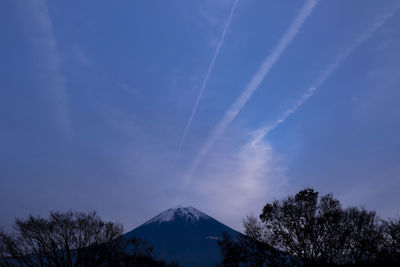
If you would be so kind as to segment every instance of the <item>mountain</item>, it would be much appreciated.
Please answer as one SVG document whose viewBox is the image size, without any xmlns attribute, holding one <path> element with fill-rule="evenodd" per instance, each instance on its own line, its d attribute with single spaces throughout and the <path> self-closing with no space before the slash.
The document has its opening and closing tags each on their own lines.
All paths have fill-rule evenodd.
<svg viewBox="0 0 400 267">
<path fill-rule="evenodd" d="M 177 261 L 182 267 L 191 266 L 208 266 L 221 260 L 221 255 L 217 240 L 221 238 L 222 234 L 226 233 L 234 237 L 241 235 L 240 233 L 225 225 L 193 207 L 178 207 L 166 210 L 145 223 L 124 235 L 127 238 L 136 237 L 144 239 L 154 247 L 154 255 L 159 259 L 170 261 Z"/>
</svg>

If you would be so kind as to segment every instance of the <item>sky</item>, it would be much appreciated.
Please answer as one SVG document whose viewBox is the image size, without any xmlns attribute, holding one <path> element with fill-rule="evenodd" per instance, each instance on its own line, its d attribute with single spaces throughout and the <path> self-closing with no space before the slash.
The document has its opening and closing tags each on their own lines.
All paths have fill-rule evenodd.
<svg viewBox="0 0 400 267">
<path fill-rule="evenodd" d="M 379 216 L 386 218 L 400 215 L 400 104 L 400 3 L 396 0 L 321 1 L 226 0 L 82 1 L 41 0 L 33 1 L 0 1 L 0 225 L 9 228 L 16 217 L 25 217 L 29 214 L 47 216 L 49 210 L 97 211 L 103 219 L 120 222 L 129 231 L 161 212 L 176 205 L 193 206 L 239 231 L 246 215 L 257 215 L 266 203 L 293 194 L 306 187 L 312 187 L 322 194 L 333 193 L 345 207 L 356 205 L 375 210 Z"/>
</svg>

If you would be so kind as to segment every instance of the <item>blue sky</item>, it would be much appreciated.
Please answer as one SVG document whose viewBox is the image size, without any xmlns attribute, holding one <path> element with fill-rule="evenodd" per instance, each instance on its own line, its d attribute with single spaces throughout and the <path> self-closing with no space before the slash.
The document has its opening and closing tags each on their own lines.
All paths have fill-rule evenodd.
<svg viewBox="0 0 400 267">
<path fill-rule="evenodd" d="M 0 2 L 0 180 L 0 224 L 8 227 L 16 216 L 24 217 L 30 213 L 45 215 L 51 210 L 97 210 L 103 218 L 122 222 L 127 231 L 162 211 L 176 205 L 191 205 L 239 230 L 243 216 L 258 213 L 266 202 L 294 193 L 306 186 L 312 186 L 322 193 L 332 192 L 345 206 L 357 205 L 376 210 L 382 218 L 399 215 L 400 189 L 400 115 L 399 105 L 400 65 L 399 4 L 397 0 L 317 1 L 214 0 L 194 1 L 175 0 L 165 1 L 19 1 Z"/>
</svg>

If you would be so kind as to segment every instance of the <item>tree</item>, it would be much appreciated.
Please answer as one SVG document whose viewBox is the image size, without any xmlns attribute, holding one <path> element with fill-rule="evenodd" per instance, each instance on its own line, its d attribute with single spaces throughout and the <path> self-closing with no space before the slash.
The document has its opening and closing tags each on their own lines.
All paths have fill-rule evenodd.
<svg viewBox="0 0 400 267">
<path fill-rule="evenodd" d="M 374 211 L 368 211 L 354 207 L 343 209 L 339 201 L 330 194 L 325 195 L 319 198 L 318 193 L 311 188 L 307 188 L 294 195 L 265 205 L 258 219 L 254 217 L 248 217 L 244 221 L 246 239 L 233 241 L 225 239 L 220 242 L 225 262 L 235 262 L 236 266 L 260 266 L 264 264 L 282 266 L 297 266 L 301 265 L 308 266 L 325 265 L 323 266 L 380 264 L 393 264 L 398 257 L 394 256 L 399 254 L 399 228 L 398 220 L 388 223 L 378 218 Z M 230 256 L 234 250 L 240 251 L 243 256 L 235 259 Z M 249 260 L 263 262 L 263 264 L 248 265 Z"/>
<path fill-rule="evenodd" d="M 233 239 L 230 235 L 223 235 L 222 239 L 218 243 L 220 246 L 223 259 L 221 265 L 228 267 L 252 267 L 257 266 L 261 267 L 268 266 L 287 266 L 289 262 L 287 253 L 276 249 L 269 244 L 265 238 L 265 230 L 260 221 L 255 216 L 248 216 L 242 221 L 245 229 L 245 234 Z"/>
<path fill-rule="evenodd" d="M 390 262 L 388 263 L 395 263 L 400 266 L 400 217 L 399 217 L 395 219 L 391 219 L 387 221 L 384 221 L 382 226 L 382 230 L 384 237 L 384 246 L 383 251 L 381 257 L 387 260 L 384 263 Z"/>
<path fill-rule="evenodd" d="M 339 201 L 329 194 L 322 197 L 318 202 L 318 193 L 310 188 L 302 190 L 293 197 L 290 196 L 281 201 L 275 201 L 271 204 L 266 204 L 260 217 L 261 220 L 264 224 L 266 241 L 274 247 L 289 253 L 290 259 L 293 264 L 297 263 L 299 259 L 306 265 L 315 265 L 325 263 L 334 263 L 337 251 L 340 250 L 344 242 L 340 233 L 342 230 L 342 218 L 343 212 Z"/>
<path fill-rule="evenodd" d="M 63 213 L 59 212 L 51 212 L 49 218 L 36 217 L 30 216 L 26 219 L 16 219 L 14 227 L 15 233 L 7 233 L 4 231 L 0 231 L 0 266 L 108 266 L 167 266 L 165 263 L 154 260 L 152 256 L 152 248 L 148 246 L 144 241 L 134 238 L 129 240 L 124 239 L 122 235 L 123 230 L 122 225 L 111 222 L 104 222 L 95 212 L 85 213 L 68 211 Z"/>
</svg>

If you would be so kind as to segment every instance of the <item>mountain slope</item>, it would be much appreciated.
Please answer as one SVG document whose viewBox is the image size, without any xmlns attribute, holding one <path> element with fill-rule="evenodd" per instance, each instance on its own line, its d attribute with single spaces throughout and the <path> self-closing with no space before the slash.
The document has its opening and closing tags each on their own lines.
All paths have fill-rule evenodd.
<svg viewBox="0 0 400 267">
<path fill-rule="evenodd" d="M 221 260 L 220 251 L 217 242 L 224 232 L 232 236 L 238 236 L 240 233 L 219 222 L 213 218 L 192 207 L 177 207 L 177 208 L 166 210 L 142 225 L 123 235 L 127 238 L 135 236 L 147 240 L 149 244 L 153 245 L 155 256 L 160 259 L 170 261 L 174 260 L 179 262 L 181 266 L 208 266 Z"/>
</svg>

